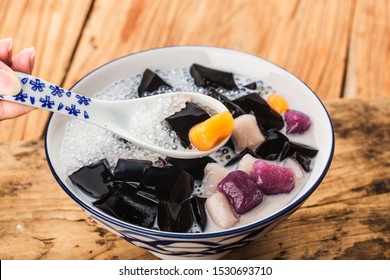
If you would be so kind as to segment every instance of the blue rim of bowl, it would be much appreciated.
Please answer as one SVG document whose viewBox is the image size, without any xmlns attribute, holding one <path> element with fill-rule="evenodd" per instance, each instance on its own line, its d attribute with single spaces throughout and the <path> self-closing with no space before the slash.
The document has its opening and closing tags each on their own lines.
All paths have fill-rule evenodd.
<svg viewBox="0 0 390 280">
<path fill-rule="evenodd" d="M 335 142 L 333 124 L 325 106 L 317 95 L 306 83 L 284 68 L 276 64 L 265 59 L 252 54 L 237 50 L 212 46 L 198 45 L 188 45 L 184 46 L 169 46 L 149 49 L 126 55 L 110 61 L 96 68 L 87 74 L 74 84 L 70 89 L 71 90 L 80 82 L 87 77 L 101 68 L 107 65 L 130 56 L 136 55 L 152 51 L 170 48 L 206 48 L 219 49 L 236 52 L 252 56 L 257 59 L 259 59 L 271 64 L 282 70 L 292 77 L 296 79 L 308 88 L 322 106 L 328 118 L 331 130 L 331 148 L 327 162 L 320 176 L 305 194 L 293 203 L 280 211 L 266 218 L 256 222 L 236 228 L 216 232 L 204 233 L 180 233 L 160 231 L 136 226 L 123 221 L 118 220 L 114 218 L 104 216 L 93 208 L 86 204 L 72 193 L 59 177 L 54 169 L 49 156 L 47 142 L 47 134 L 53 114 L 52 112 L 49 118 L 45 130 L 45 151 L 48 164 L 51 171 L 54 177 L 58 183 L 69 196 L 84 209 L 101 219 L 120 227 L 144 234 L 167 238 L 192 239 L 198 239 L 219 237 L 232 235 L 245 232 L 267 224 L 295 210 L 299 206 L 313 193 L 323 180 L 331 164 L 333 158 Z"/>
</svg>

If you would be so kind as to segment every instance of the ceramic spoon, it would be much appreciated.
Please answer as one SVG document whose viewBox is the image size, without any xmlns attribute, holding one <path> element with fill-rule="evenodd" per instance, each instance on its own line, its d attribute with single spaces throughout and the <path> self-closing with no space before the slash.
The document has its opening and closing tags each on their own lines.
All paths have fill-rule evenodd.
<svg viewBox="0 0 390 280">
<path fill-rule="evenodd" d="M 170 98 L 175 95 L 180 94 L 184 94 L 190 96 L 192 102 L 199 104 L 201 106 L 206 106 L 212 109 L 218 114 L 228 109 L 220 102 L 215 99 L 201 93 L 184 92 L 168 93 L 142 98 L 120 101 L 105 101 L 87 97 L 77 93 L 63 89 L 55 85 L 36 77 L 23 73 L 15 72 L 21 83 L 21 90 L 17 95 L 11 96 L 0 96 L 0 99 L 23 104 L 47 110 L 79 119 L 91 123 L 108 130 L 136 145 L 159 154 L 177 158 L 195 158 L 205 156 L 221 148 L 227 141 L 229 136 L 211 150 L 206 151 L 192 150 L 176 150 L 166 149 L 144 141 L 137 135 L 130 134 L 129 124 L 129 120 L 134 117 L 137 108 L 142 103 L 146 111 L 149 110 L 154 106 L 157 98 Z M 138 115 L 136 117 L 143 117 Z"/>
</svg>

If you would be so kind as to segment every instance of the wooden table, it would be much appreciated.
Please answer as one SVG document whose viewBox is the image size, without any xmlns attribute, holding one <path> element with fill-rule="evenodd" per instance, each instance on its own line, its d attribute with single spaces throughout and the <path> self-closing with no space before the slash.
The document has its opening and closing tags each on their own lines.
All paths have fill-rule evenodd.
<svg viewBox="0 0 390 280">
<path fill-rule="evenodd" d="M 301 208 L 286 221 L 263 238 L 226 256 L 227 259 L 390 259 L 390 36 L 390 1 L 358 0 L 274 0 L 159 0 L 110 1 L 106 0 L 0 0 L 0 38 L 13 37 L 16 52 L 24 47 L 35 46 L 36 54 L 35 75 L 68 88 L 91 70 L 115 58 L 142 50 L 169 45 L 211 45 L 235 49 L 261 56 L 289 70 L 308 84 L 326 104 L 334 123 L 336 136 L 336 147 L 334 159 L 328 174 L 320 186 Z M 59 187 L 49 171 L 44 153 L 42 136 L 48 113 L 37 110 L 26 116 L 0 123 L 0 259 L 155 259 L 147 251 L 129 244 L 95 224 Z"/>
</svg>

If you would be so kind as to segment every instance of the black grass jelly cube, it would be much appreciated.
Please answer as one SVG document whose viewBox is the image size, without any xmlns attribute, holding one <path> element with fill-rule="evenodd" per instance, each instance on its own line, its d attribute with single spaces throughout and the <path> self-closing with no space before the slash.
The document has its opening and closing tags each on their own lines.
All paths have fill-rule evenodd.
<svg viewBox="0 0 390 280">
<path fill-rule="evenodd" d="M 195 84 L 199 87 L 207 88 L 210 87 L 218 88 L 220 87 L 224 88 L 228 90 L 233 90 L 238 89 L 235 83 L 234 78 L 232 73 L 213 69 L 202 66 L 198 64 L 193 64 L 190 69 L 190 75 L 194 78 Z"/>
<path fill-rule="evenodd" d="M 158 203 L 158 209 L 157 222 L 159 229 L 163 231 L 176 232 L 180 232 L 184 233 L 189 231 L 192 226 L 194 221 L 194 217 L 192 212 L 191 205 L 188 203 L 163 202 L 162 202 Z"/>
<path fill-rule="evenodd" d="M 189 173 L 184 170 L 175 167 L 169 168 L 150 167 L 145 173 L 141 186 L 139 190 L 139 194 L 149 198 L 150 199 L 156 201 L 162 201 L 181 202 L 189 198 L 193 191 L 194 187 L 194 179 Z"/>
<path fill-rule="evenodd" d="M 233 100 L 232 102 L 237 105 L 241 108 L 248 114 L 254 114 L 256 118 L 259 127 L 265 136 L 269 130 L 274 129 L 280 130 L 284 125 L 284 121 L 282 116 L 272 109 L 264 99 L 257 93 L 252 93 L 238 98 Z"/>
<path fill-rule="evenodd" d="M 143 76 L 140 84 L 138 88 L 138 95 L 139 97 L 143 97 L 145 93 L 152 93 L 159 90 L 161 88 L 160 87 L 164 86 L 171 89 L 173 87 L 172 86 L 165 82 L 162 78 L 152 71 L 148 69 L 146 69 L 143 74 Z"/>
<path fill-rule="evenodd" d="M 85 166 L 81 168 L 69 176 L 70 179 L 74 185 L 75 185 L 87 194 L 94 198 L 100 198 L 104 195 L 108 193 L 112 187 L 112 181 L 115 180 L 114 176 L 111 172 L 109 165 L 105 158 L 90 165 Z"/>
<path fill-rule="evenodd" d="M 190 141 L 188 135 L 191 128 L 195 125 L 204 121 L 211 116 L 203 109 L 199 106 L 192 103 L 186 103 L 186 107 L 180 111 L 170 116 L 165 119 L 173 130 L 175 131 L 181 142 L 181 143 L 185 149 L 190 145 Z"/>
<path fill-rule="evenodd" d="M 140 182 L 142 179 L 146 170 L 152 165 L 152 162 L 147 160 L 131 159 L 118 159 L 118 160 L 113 172 L 116 178 L 123 180 L 136 182 Z"/>
<path fill-rule="evenodd" d="M 150 200 L 137 194 L 137 185 L 126 183 L 122 183 L 122 185 L 115 191 L 94 202 L 95 206 L 105 212 L 117 218 L 132 224 L 148 228 L 153 228 L 154 226 L 157 213 L 157 203 Z"/>
</svg>

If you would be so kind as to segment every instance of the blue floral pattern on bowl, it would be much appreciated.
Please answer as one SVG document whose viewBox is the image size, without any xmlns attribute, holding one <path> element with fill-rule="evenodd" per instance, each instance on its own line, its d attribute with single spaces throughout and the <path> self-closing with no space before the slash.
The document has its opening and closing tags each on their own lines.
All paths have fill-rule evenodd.
<svg viewBox="0 0 390 280">
<path fill-rule="evenodd" d="M 204 238 L 202 234 L 198 239 L 195 233 L 192 238 L 188 238 L 188 234 L 176 235 L 172 237 L 162 236 L 164 235 L 157 231 L 153 235 L 149 233 L 145 234 L 135 229 L 137 228 L 132 229 L 118 225 L 113 226 L 111 222 L 105 220 L 104 217 L 89 213 L 94 220 L 101 225 L 115 234 L 121 237 L 132 244 L 146 249 L 158 257 L 171 258 L 182 258 L 189 259 L 193 258 L 200 259 L 220 258 L 233 250 L 249 244 L 261 236 L 269 232 L 282 222 L 288 218 L 300 205 L 298 205 L 294 210 L 283 215 L 272 221 L 254 227 L 250 227 L 245 231 L 239 231 L 233 234 L 227 235 L 223 238 L 219 237 Z"/>
</svg>

